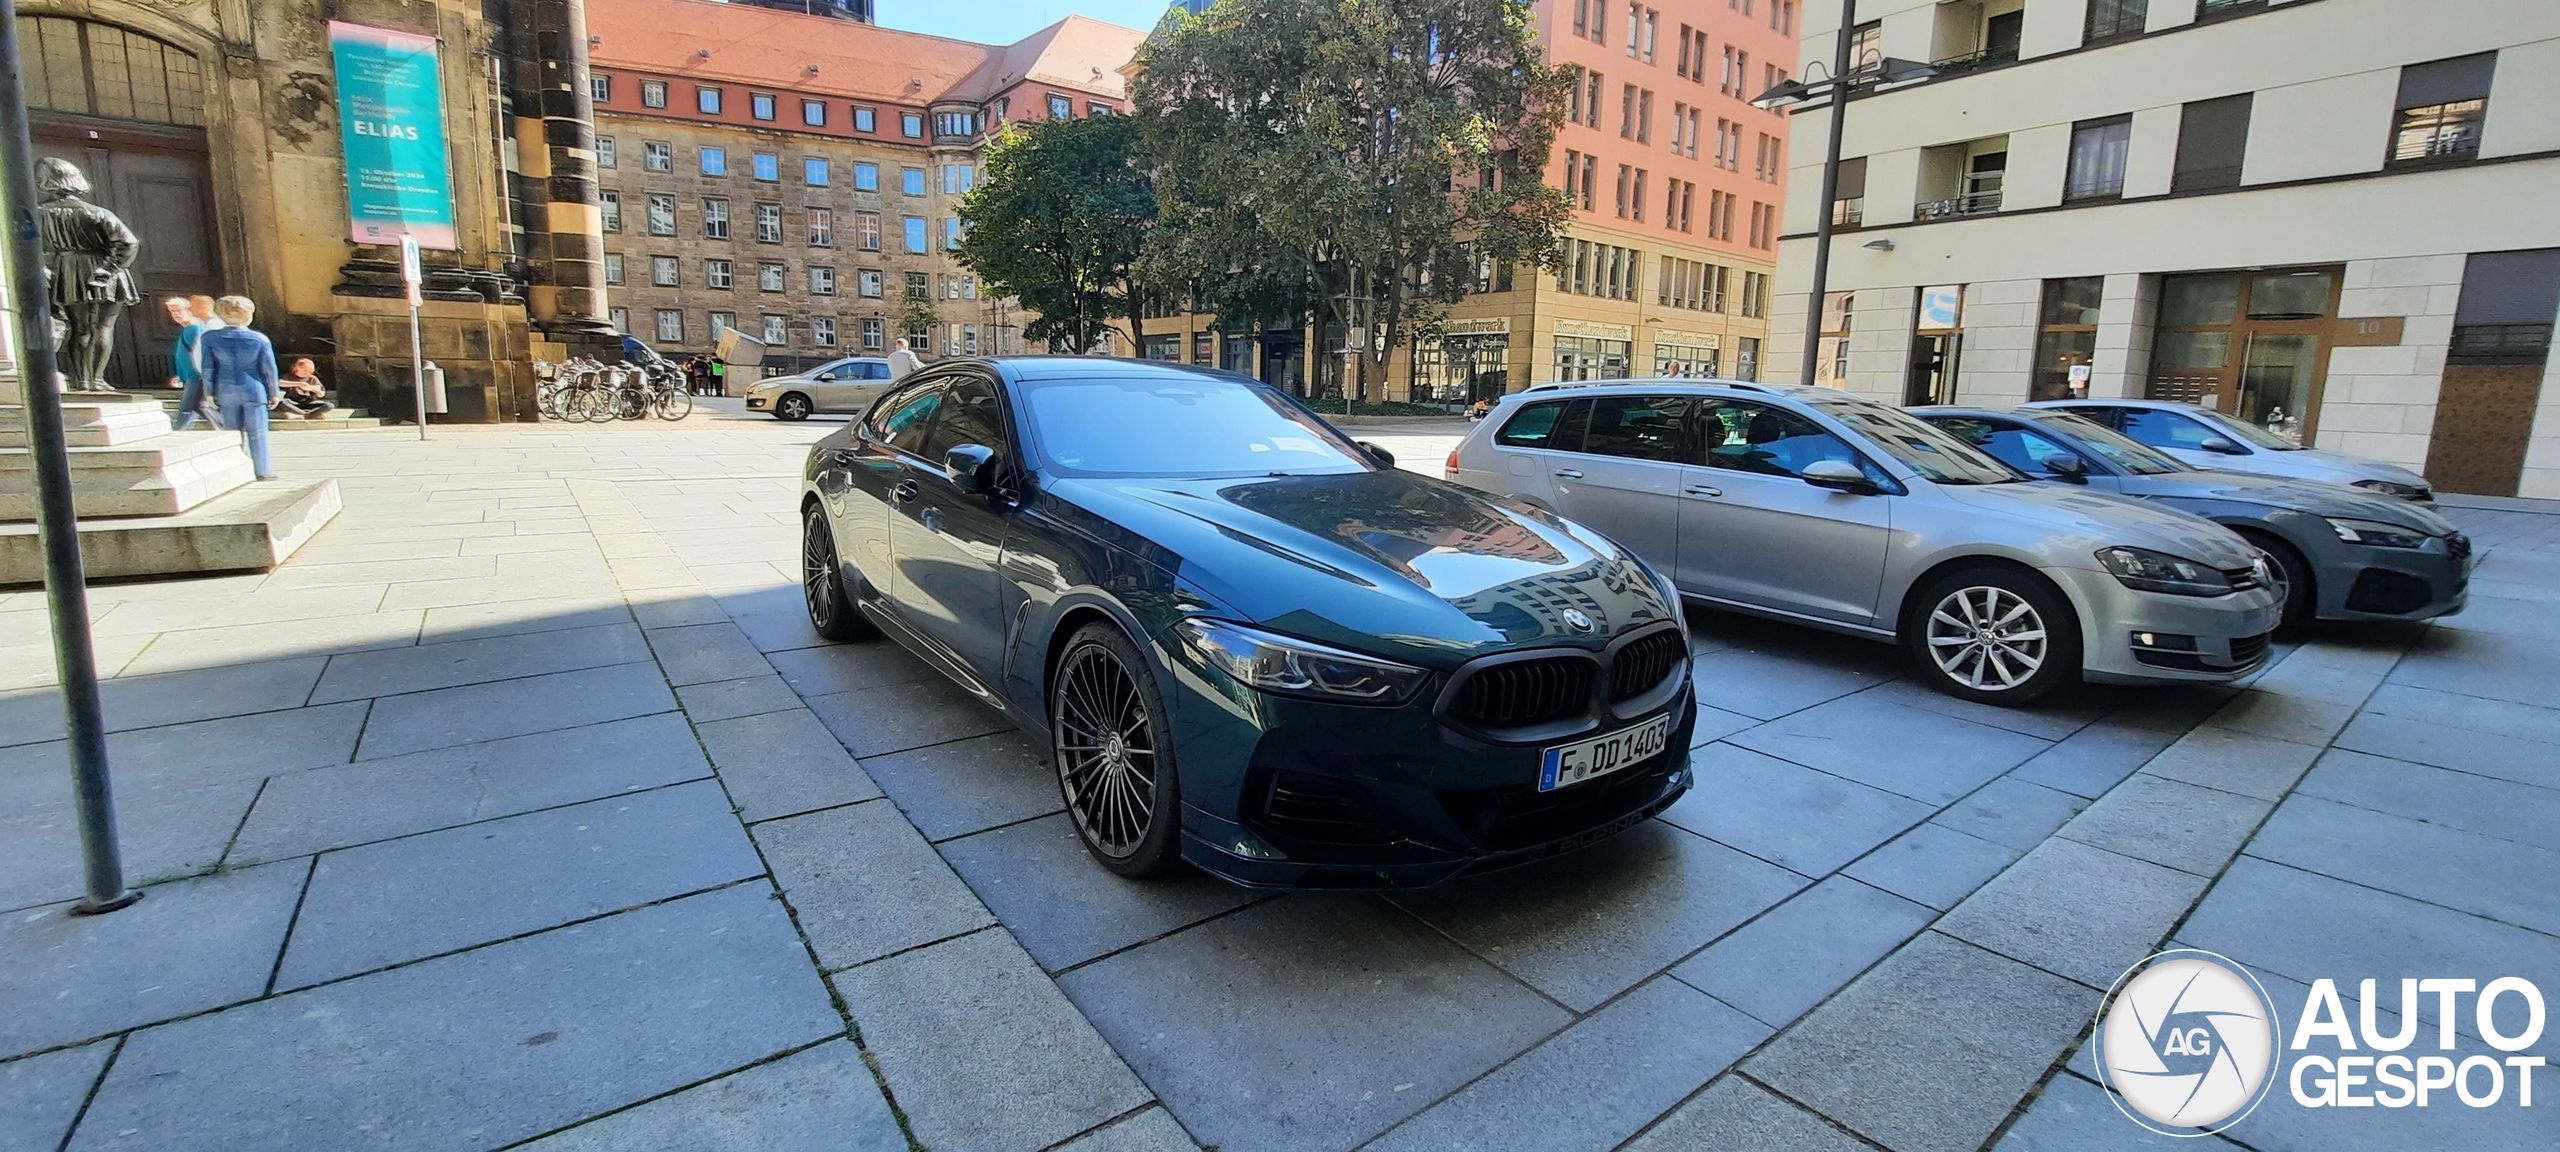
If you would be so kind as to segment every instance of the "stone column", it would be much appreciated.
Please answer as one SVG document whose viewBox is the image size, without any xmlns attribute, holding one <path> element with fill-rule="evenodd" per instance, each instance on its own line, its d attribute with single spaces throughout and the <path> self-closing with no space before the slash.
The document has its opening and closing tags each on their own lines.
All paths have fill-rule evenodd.
<svg viewBox="0 0 2560 1152">
<path fill-rule="evenodd" d="M 514 109 L 525 265 L 529 275 L 528 306 L 536 328 L 559 339 L 592 340 L 609 333 L 602 266 L 603 243 L 596 175 L 594 119 L 589 86 L 588 35 L 582 0 L 532 0 L 517 7 Z"/>
</svg>

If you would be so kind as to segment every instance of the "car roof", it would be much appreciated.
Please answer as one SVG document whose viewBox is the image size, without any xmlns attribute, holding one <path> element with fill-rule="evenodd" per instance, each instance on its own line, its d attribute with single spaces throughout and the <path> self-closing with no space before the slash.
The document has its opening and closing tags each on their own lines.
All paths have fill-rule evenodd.
<svg viewBox="0 0 2560 1152">
<path fill-rule="evenodd" d="M 1658 394 L 1668 392 L 1681 395 L 1762 397 L 1773 396 L 1809 403 L 1875 402 L 1842 389 L 1818 386 L 1774 384 L 1706 378 L 1631 378 L 1599 381 L 1539 385 L 1503 397 L 1505 403 L 1531 397 L 1590 392 L 1613 395 L 1635 392 Z"/>
<path fill-rule="evenodd" d="M 2205 411 L 2201 406 L 2187 402 L 2136 398 L 2072 398 L 2029 402 L 2021 408 L 2054 409 L 2083 406 L 2127 407 L 2160 410 Z"/>
<path fill-rule="evenodd" d="M 1751 391 L 1771 392 L 1776 389 L 1756 382 L 1712 377 L 1655 377 L 1612 378 L 1607 380 L 1553 381 L 1535 384 L 1522 391 L 1529 392 L 1606 387 L 1635 384 L 1709 385 Z"/>
</svg>

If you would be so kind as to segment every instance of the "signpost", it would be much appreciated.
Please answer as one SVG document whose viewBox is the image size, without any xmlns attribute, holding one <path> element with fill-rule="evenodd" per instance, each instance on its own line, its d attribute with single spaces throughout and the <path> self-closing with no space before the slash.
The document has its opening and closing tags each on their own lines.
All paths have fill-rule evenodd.
<svg viewBox="0 0 2560 1152">
<path fill-rule="evenodd" d="M 402 275 L 410 317 L 410 331 L 413 355 L 412 361 L 415 410 L 421 441 L 427 439 L 427 387 L 422 347 L 420 315 L 423 277 L 420 246 L 415 236 L 404 234 L 400 238 Z"/>
</svg>

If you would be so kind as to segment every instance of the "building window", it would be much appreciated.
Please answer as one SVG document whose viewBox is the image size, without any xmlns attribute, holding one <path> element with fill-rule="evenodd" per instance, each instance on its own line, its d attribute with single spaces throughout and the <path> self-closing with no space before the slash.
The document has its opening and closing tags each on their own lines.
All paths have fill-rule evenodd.
<svg viewBox="0 0 2560 1152">
<path fill-rule="evenodd" d="M 730 235 L 730 202 L 724 198 L 708 198 L 703 203 L 703 236 L 708 239 L 728 239 Z"/>
<path fill-rule="evenodd" d="M 783 347 L 788 345 L 787 323 L 785 316 L 774 314 L 763 314 L 761 318 L 762 322 L 762 339 L 765 344 L 774 347 Z"/>
<path fill-rule="evenodd" d="M 2388 159 L 2394 165 L 2418 165 L 2472 160 L 2478 155 L 2486 105 L 2496 61 L 2494 52 L 2404 67 L 2401 71 L 2393 140 Z"/>
<path fill-rule="evenodd" d="M 860 191 L 877 191 L 879 186 L 878 167 L 875 163 L 857 162 L 854 166 L 854 188 Z"/>
<path fill-rule="evenodd" d="M 964 137 L 973 136 L 976 131 L 976 115 L 972 112 L 944 112 L 936 114 L 936 134 L 948 137 Z"/>
<path fill-rule="evenodd" d="M 874 109 L 865 107 L 855 107 L 853 113 L 855 130 L 864 133 L 870 133 L 876 131 L 876 113 Z"/>
<path fill-rule="evenodd" d="M 697 87 L 697 109 L 699 113 L 707 115 L 718 115 L 722 110 L 722 90 L 715 87 Z"/>
<path fill-rule="evenodd" d="M 651 282 L 653 286 L 666 287 L 679 287 L 679 270 L 677 257 L 660 255 L 651 257 Z"/>
<path fill-rule="evenodd" d="M 2202 404 L 2300 442 L 2307 442 L 2317 418 L 2316 402 L 2328 353 L 2326 342 L 2343 270 L 2335 267 L 2166 276 L 2162 280 L 2145 398 Z M 2161 443 L 2151 430 L 2128 427 L 2122 430 L 2147 443 Z"/>
<path fill-rule="evenodd" d="M 1757 381 L 1758 377 L 1761 340 L 1753 337 L 1743 337 L 1738 340 L 1738 349 L 1735 367 L 1735 378 L 1747 381 Z"/>
<path fill-rule="evenodd" d="M 1761 318 L 1766 316 L 1769 275 L 1746 271 L 1744 274 L 1738 313 L 1747 318 Z"/>
<path fill-rule="evenodd" d="M 716 344 L 721 334 L 735 328 L 735 313 L 722 311 L 708 312 L 710 338 Z"/>
<path fill-rule="evenodd" d="M 761 243 L 782 243 L 782 207 L 778 204 L 759 204 L 755 206 L 756 222 L 756 240 Z"/>
<path fill-rule="evenodd" d="M 875 269 L 865 269 L 858 272 L 858 292 L 862 297 L 878 299 L 884 295 L 883 272 Z"/>
<path fill-rule="evenodd" d="M 626 307 L 611 307 L 608 312 L 609 322 L 616 332 L 629 332 L 629 313 Z"/>
<path fill-rule="evenodd" d="M 1622 164 L 1617 166 L 1617 174 L 1615 187 L 1614 214 L 1621 219 L 1629 216 L 1629 196 L 1633 170 L 1632 166 Z"/>
<path fill-rule="evenodd" d="M 2172 192 L 2195 192 L 2239 187 L 2242 178 L 2246 143 L 2253 100 L 2252 94 L 2245 93 L 2219 99 L 2188 103 L 2183 106 L 2172 186 Z"/>
<path fill-rule="evenodd" d="M 725 259 L 706 259 L 705 264 L 705 283 L 707 287 L 715 289 L 729 289 L 733 287 L 733 270 L 732 261 Z"/>
<path fill-rule="evenodd" d="M 2084 29 L 2084 44 L 2142 34 L 2146 25 L 2148 0 L 2088 0 Z"/>
<path fill-rule="evenodd" d="M 1634 177 L 1630 199 L 1630 218 L 1638 223 L 1644 220 L 1644 205 L 1647 198 L 1648 171 L 1638 167 L 1634 172 Z"/>
<path fill-rule="evenodd" d="M 612 86 L 610 75 L 590 75 L 590 89 L 591 101 L 595 103 L 605 103 L 610 101 Z"/>
<path fill-rule="evenodd" d="M 904 299 L 911 301 L 922 301 L 930 299 L 930 285 L 928 275 L 923 272 L 911 272 L 905 273 Z"/>
<path fill-rule="evenodd" d="M 644 142 L 644 169 L 653 172 L 672 172 L 672 146 L 667 142 Z"/>
<path fill-rule="evenodd" d="M 1047 108 L 1049 119 L 1062 120 L 1072 118 L 1072 101 L 1068 96 L 1050 93 L 1047 97 Z"/>
<path fill-rule="evenodd" d="M 725 149 L 714 147 L 698 148 L 698 166 L 701 174 L 707 176 L 726 176 Z"/>
<path fill-rule="evenodd" d="M 777 262 L 763 262 L 758 264 L 758 290 L 765 292 L 780 292 L 785 290 L 786 269 L 784 264 Z"/>
<path fill-rule="evenodd" d="M 947 194 L 959 195 L 969 193 L 974 188 L 974 164 L 946 164 L 941 166 L 943 191 Z"/>
<path fill-rule="evenodd" d="M 680 310 L 670 309 L 657 309 L 655 313 L 655 333 L 657 341 L 663 344 L 681 344 L 683 340 L 683 315 Z"/>
<path fill-rule="evenodd" d="M 1557 381 L 1623 379 L 1629 376 L 1632 345 L 1630 341 L 1593 338 L 1558 336 L 1555 340 L 1554 364 Z"/>
<path fill-rule="evenodd" d="M 808 208 L 807 213 L 808 243 L 813 247 L 833 247 L 832 226 L 832 210 L 824 208 Z"/>
<path fill-rule="evenodd" d="M 861 348 L 866 351 L 880 351 L 884 345 L 884 322 L 878 318 L 864 318 L 861 322 Z"/>
<path fill-rule="evenodd" d="M 879 251 L 881 243 L 881 230 L 880 215 L 872 212 L 857 212 L 855 220 L 856 232 L 856 248 L 864 251 Z"/>
<path fill-rule="evenodd" d="M 673 196 L 653 195 L 649 197 L 647 211 L 648 234 L 662 236 L 672 236 L 675 232 L 675 201 Z"/>
<path fill-rule="evenodd" d="M 830 164 L 827 159 L 807 156 L 804 160 L 804 183 L 813 186 L 826 186 L 830 184 L 831 178 Z"/>
<path fill-rule="evenodd" d="M 773 121 L 777 115 L 777 99 L 771 94 L 751 93 L 751 118 L 761 121 Z"/>
<path fill-rule="evenodd" d="M 927 194 L 926 174 L 924 169 L 919 167 L 907 167 L 902 169 L 902 193 L 911 196 L 922 196 Z"/>
<path fill-rule="evenodd" d="M 2071 143 L 2064 195 L 2065 201 L 2113 198 L 2121 196 L 2129 148 L 2131 124 L 2129 115 L 2075 124 Z"/>
<path fill-rule="evenodd" d="M 813 318 L 811 322 L 811 335 L 813 346 L 832 348 L 836 345 L 836 321 L 831 318 Z"/>
<path fill-rule="evenodd" d="M 813 265 L 808 268 L 809 290 L 813 295 L 834 295 L 836 291 L 836 277 L 834 268 Z"/>
<path fill-rule="evenodd" d="M 1857 157 L 1841 161 L 1839 166 L 1835 196 L 1831 206 L 1833 227 L 1859 227 L 1863 220 L 1863 203 L 1866 181 L 1867 157 Z"/>
<path fill-rule="evenodd" d="M 824 101 L 814 100 L 802 100 L 803 125 L 818 127 L 826 126 L 827 121 L 827 106 Z"/>
<path fill-rule="evenodd" d="M 641 86 L 641 101 L 644 107 L 662 109 L 668 107 L 668 89 L 666 83 L 658 81 L 642 81 Z"/>
<path fill-rule="evenodd" d="M 1595 70 L 1586 75 L 1584 108 L 1587 118 L 1584 122 L 1590 127 L 1597 128 L 1601 126 L 1602 113 L 1600 96 L 1603 90 L 1604 79 L 1603 74 Z"/>
<path fill-rule="evenodd" d="M 1087 102 L 1087 117 L 1101 117 L 1115 114 L 1115 108 L 1111 105 L 1093 102 Z"/>
<path fill-rule="evenodd" d="M 943 231 L 946 250 L 956 250 L 960 247 L 963 235 L 962 221 L 955 217 L 945 217 Z"/>
<path fill-rule="evenodd" d="M 911 112 L 901 113 L 901 130 L 904 137 L 910 139 L 921 139 L 923 135 L 923 114 Z"/>
<path fill-rule="evenodd" d="M 618 166 L 615 138 L 610 136 L 600 136 L 596 141 L 597 164 L 601 168 L 614 168 Z"/>
<path fill-rule="evenodd" d="M 2076 277 L 2044 281 L 2040 312 L 2038 351 L 2031 382 L 2031 400 L 2071 399 L 2071 368 L 2092 364 L 2103 289 L 2103 277 Z"/>
<path fill-rule="evenodd" d="M 754 153 L 751 158 L 752 174 L 755 180 L 766 182 L 778 182 L 779 176 L 778 155 L 767 153 Z"/>
<path fill-rule="evenodd" d="M 920 353 L 930 353 L 932 345 L 931 324 L 909 330 L 905 335 L 913 351 Z"/>
<path fill-rule="evenodd" d="M 602 256 L 603 269 L 606 285 L 617 286 L 624 283 L 624 257 L 618 253 L 607 253 Z"/>
<path fill-rule="evenodd" d="M 922 254 L 928 251 L 928 241 L 927 222 L 924 217 L 910 216 L 903 218 L 905 250 L 910 253 Z"/>
<path fill-rule="evenodd" d="M 1783 141 L 1777 137 L 1762 132 L 1758 137 L 1758 144 L 1755 159 L 1755 176 L 1764 182 L 1777 183 L 1782 170 L 1782 155 Z"/>
<path fill-rule="evenodd" d="M 622 231 L 621 197 L 618 191 L 607 190 L 599 192 L 599 207 L 602 229 L 606 233 L 618 233 Z"/>
</svg>

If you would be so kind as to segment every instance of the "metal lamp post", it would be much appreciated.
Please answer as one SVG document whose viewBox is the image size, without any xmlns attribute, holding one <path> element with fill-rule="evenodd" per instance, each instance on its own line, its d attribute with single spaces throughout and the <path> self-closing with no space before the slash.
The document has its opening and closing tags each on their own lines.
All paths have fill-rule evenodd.
<svg viewBox="0 0 2560 1152">
<path fill-rule="evenodd" d="M 1815 252 L 1806 312 L 1802 367 L 1807 384 L 1815 380 L 1822 333 L 1821 314 L 1827 292 L 1828 266 L 1833 234 L 1833 205 L 1838 188 L 1847 104 L 1859 89 L 1926 78 L 1937 73 L 1933 65 L 1885 57 L 1853 65 L 1851 55 L 1856 23 L 1856 0 L 1841 0 L 1841 22 L 1835 41 L 1834 59 L 1828 75 L 1821 80 L 1783 80 L 1750 102 L 1756 106 L 1772 110 L 1828 96 L 1832 112 L 1822 170 L 1820 200 L 1816 211 Z"/>
</svg>

